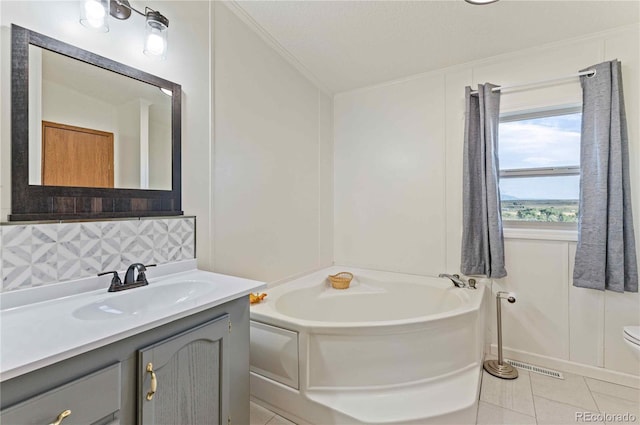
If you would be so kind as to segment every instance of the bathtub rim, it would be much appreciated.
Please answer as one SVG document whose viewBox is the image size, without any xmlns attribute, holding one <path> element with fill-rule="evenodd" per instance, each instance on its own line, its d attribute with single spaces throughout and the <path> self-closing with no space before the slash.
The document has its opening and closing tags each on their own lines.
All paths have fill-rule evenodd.
<svg viewBox="0 0 640 425">
<path fill-rule="evenodd" d="M 404 332 L 411 332 L 412 328 L 421 326 L 426 322 L 436 322 L 476 312 L 481 308 L 487 285 L 481 281 L 477 283 L 477 289 L 454 287 L 449 280 L 432 276 L 417 275 L 345 266 L 330 266 L 276 285 L 272 287 L 268 287 L 266 291 L 268 295 L 263 302 L 250 306 L 250 320 L 273 325 L 295 331 L 308 331 L 312 329 L 317 333 L 325 333 L 335 331 L 342 333 L 360 332 L 364 329 L 376 330 L 378 334 L 386 330 L 390 333 Z M 357 275 L 367 276 L 373 274 L 383 280 L 397 279 L 401 278 L 402 282 L 439 287 L 445 290 L 466 292 L 456 295 L 461 295 L 465 298 L 462 306 L 448 311 L 434 314 L 427 314 L 406 319 L 375 321 L 336 322 L 309 320 L 287 315 L 278 311 L 275 306 L 279 298 L 293 286 L 297 289 L 303 289 L 318 285 L 325 281 L 327 275 L 334 274 L 340 271 L 349 271 Z"/>
</svg>

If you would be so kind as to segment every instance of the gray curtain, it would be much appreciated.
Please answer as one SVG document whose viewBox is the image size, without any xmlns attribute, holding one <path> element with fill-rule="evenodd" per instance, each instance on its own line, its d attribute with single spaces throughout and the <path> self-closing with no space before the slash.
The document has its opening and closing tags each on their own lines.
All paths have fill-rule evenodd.
<svg viewBox="0 0 640 425">
<path fill-rule="evenodd" d="M 623 94 L 620 61 L 614 60 L 586 68 L 596 70 L 595 76 L 581 76 L 583 96 L 579 225 L 578 241 L 573 278 L 573 286 L 620 292 L 629 291 L 638 292 L 638 276 L 630 192 L 628 141 Z"/>
<path fill-rule="evenodd" d="M 478 87 L 478 95 L 471 95 L 471 87 L 466 87 L 466 110 L 463 177 L 463 227 L 461 273 L 469 275 L 485 275 L 492 278 L 499 278 L 507 275 L 504 265 L 504 249 L 498 180 L 499 176 L 498 149 L 498 135 L 500 92 L 491 90 L 495 85 L 487 83 Z"/>
</svg>

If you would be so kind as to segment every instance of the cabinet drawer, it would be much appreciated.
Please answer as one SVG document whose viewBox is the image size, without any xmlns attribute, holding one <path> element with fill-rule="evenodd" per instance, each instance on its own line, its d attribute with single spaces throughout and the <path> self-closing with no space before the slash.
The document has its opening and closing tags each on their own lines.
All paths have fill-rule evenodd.
<svg viewBox="0 0 640 425">
<path fill-rule="evenodd" d="M 62 421 L 62 425 L 84 425 L 93 424 L 109 417 L 120 409 L 120 364 L 118 363 L 32 398 L 4 410 L 0 414 L 0 422 L 4 425 L 47 425 L 55 422 L 59 414 L 66 410 L 71 410 L 71 414 Z"/>
</svg>

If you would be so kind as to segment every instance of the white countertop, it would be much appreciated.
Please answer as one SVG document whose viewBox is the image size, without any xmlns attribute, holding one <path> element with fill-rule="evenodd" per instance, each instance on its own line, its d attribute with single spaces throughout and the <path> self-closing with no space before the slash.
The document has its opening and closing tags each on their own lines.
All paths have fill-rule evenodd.
<svg viewBox="0 0 640 425">
<path fill-rule="evenodd" d="M 111 293 L 107 293 L 110 277 L 91 278 L 0 294 L 0 382 L 89 351 L 190 315 L 203 311 L 264 288 L 266 284 L 262 282 L 198 270 L 193 259 L 147 271 L 148 286 Z M 180 282 L 195 282 L 206 291 L 196 296 L 178 298 L 173 302 L 163 304 L 161 308 L 144 308 L 131 314 L 115 315 L 93 318 L 81 318 L 77 311 L 83 307 L 95 305 L 100 316 L 101 305 L 116 301 L 125 301 L 128 294 L 135 296 L 133 291 L 155 291 L 156 298 L 161 298 L 167 288 L 176 289 L 180 287 Z"/>
</svg>

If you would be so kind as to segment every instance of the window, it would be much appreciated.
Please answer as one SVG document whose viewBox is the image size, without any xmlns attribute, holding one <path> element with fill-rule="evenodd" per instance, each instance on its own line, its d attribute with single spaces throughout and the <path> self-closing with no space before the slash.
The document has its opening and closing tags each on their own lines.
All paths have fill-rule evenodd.
<svg viewBox="0 0 640 425">
<path fill-rule="evenodd" d="M 520 113 L 501 116 L 499 132 L 500 189 L 502 217 L 505 222 L 547 222 L 577 223 L 579 192 L 581 114 L 580 107 L 576 107 L 532 113 Z"/>
</svg>

